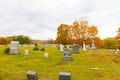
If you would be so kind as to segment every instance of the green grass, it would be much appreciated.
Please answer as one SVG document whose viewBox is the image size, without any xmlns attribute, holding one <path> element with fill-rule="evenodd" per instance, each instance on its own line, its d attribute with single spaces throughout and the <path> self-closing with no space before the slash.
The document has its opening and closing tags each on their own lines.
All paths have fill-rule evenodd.
<svg viewBox="0 0 120 80">
<path fill-rule="evenodd" d="M 20 55 L 7 55 L 2 52 L 4 52 L 4 48 L 8 46 L 0 46 L 0 80 L 27 80 L 26 76 L 26 72 L 29 70 L 35 71 L 39 74 L 38 75 L 39 80 L 58 80 L 60 71 L 61 72 L 70 72 L 71 74 L 71 80 L 119 80 L 120 78 L 120 54 L 114 54 L 113 52 L 109 52 L 109 51 L 105 49 L 91 50 L 87 50 L 85 53 L 81 48 L 80 50 L 80 54 L 72 54 L 73 60 L 71 61 L 62 61 L 62 59 L 63 53 L 58 50 L 60 49 L 51 46 L 47 48 L 45 48 L 45 51 L 33 51 L 32 48 L 34 47 L 30 46 L 20 47 L 21 53 Z M 24 51 L 25 49 L 29 49 L 29 55 L 27 56 L 24 55 Z M 49 53 L 49 57 L 48 58 L 44 57 L 44 53 L 47 52 Z M 97 70 L 93 70 L 90 68 L 100 68 Z M 42 48 L 42 45 L 41 47 L 38 48 Z"/>
</svg>

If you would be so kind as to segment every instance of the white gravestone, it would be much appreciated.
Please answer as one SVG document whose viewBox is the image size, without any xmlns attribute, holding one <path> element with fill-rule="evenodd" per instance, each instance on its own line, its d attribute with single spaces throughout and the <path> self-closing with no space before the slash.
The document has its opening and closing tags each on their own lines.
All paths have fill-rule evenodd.
<svg viewBox="0 0 120 80">
<path fill-rule="evenodd" d="M 48 57 L 48 53 L 44 53 L 44 57 Z"/>
<path fill-rule="evenodd" d="M 96 50 L 97 49 L 95 45 L 94 40 L 92 40 L 92 43 L 91 50 Z"/>
<path fill-rule="evenodd" d="M 61 43 L 60 46 L 60 51 L 63 52 L 63 47 Z"/>
<path fill-rule="evenodd" d="M 19 43 L 19 41 L 12 41 L 10 44 L 10 54 L 20 54 Z"/>
<path fill-rule="evenodd" d="M 84 42 L 83 45 L 83 50 L 86 51 L 86 47 Z"/>
<path fill-rule="evenodd" d="M 25 55 L 28 55 L 29 53 L 28 49 L 25 50 Z"/>
</svg>

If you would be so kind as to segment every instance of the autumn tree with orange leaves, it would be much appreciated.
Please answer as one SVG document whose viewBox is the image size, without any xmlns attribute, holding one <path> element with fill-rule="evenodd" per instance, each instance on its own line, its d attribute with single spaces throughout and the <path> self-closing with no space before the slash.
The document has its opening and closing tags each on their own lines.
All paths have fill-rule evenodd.
<svg viewBox="0 0 120 80">
<path fill-rule="evenodd" d="M 69 43 L 68 38 L 69 40 L 68 33 L 69 25 L 65 24 L 61 24 L 58 28 L 57 36 L 56 41 L 56 43 L 64 44 L 64 45 Z"/>
<path fill-rule="evenodd" d="M 91 26 L 88 25 L 88 21 L 84 18 L 80 19 L 82 20 L 76 21 L 74 22 L 73 25 L 70 26 L 70 32 L 69 30 L 70 38 L 71 38 L 76 42 L 77 41 L 78 42 L 79 40 L 79 46 L 82 42 L 84 48 L 85 44 L 85 42 L 89 39 L 90 39 L 94 38 L 97 34 L 98 32 L 97 27 L 93 25 Z"/>
<path fill-rule="evenodd" d="M 97 34 L 98 33 L 97 26 L 91 25 L 93 26 L 89 26 L 88 23 L 88 21 L 84 18 L 81 19 L 81 20 L 73 22 L 73 24 L 72 25 L 62 24 L 58 27 L 58 29 L 56 41 L 57 43 L 66 44 L 72 43 L 73 44 L 82 45 L 83 43 L 86 44 L 84 43 L 90 43 L 93 38 L 94 40 L 94 38 Z M 89 39 L 89 42 L 88 41 Z"/>
<path fill-rule="evenodd" d="M 119 41 L 120 39 L 120 28 L 118 28 L 117 33 L 117 35 L 116 37 Z"/>
</svg>

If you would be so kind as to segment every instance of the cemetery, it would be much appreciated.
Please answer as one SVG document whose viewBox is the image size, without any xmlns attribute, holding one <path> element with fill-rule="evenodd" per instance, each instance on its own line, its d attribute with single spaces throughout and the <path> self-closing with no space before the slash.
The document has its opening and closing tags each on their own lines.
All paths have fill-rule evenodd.
<svg viewBox="0 0 120 80">
<path fill-rule="evenodd" d="M 110 51 L 107 49 L 100 49 L 94 50 L 88 49 L 85 51 L 81 48 L 79 48 L 79 50 L 80 54 L 69 53 L 69 51 L 70 49 L 72 52 L 72 48 L 70 48 L 62 52 L 56 47 L 52 46 L 52 43 L 51 46 L 46 48 L 45 47 L 45 51 L 41 51 L 41 50 L 34 51 L 33 48 L 35 46 L 28 45 L 23 47 L 19 46 L 20 54 L 18 55 L 4 54 L 3 51 L 7 46 L 0 46 L 0 80 L 27 80 L 31 78 L 31 80 L 110 80 L 108 79 L 115 80 L 119 80 L 120 78 L 120 57 L 120 53 L 116 54 L 112 51 Z M 45 45 L 41 46 L 43 45 L 39 46 L 39 49 L 43 47 Z M 69 59 L 65 57 L 68 56 L 66 57 L 71 56 Z M 28 53 L 29 50 L 29 55 Z M 49 57 L 48 55 L 49 53 Z M 65 54 L 66 56 L 64 56 Z M 87 54 L 88 53 L 90 54 Z M 64 60 L 65 59 L 67 60 Z"/>
</svg>

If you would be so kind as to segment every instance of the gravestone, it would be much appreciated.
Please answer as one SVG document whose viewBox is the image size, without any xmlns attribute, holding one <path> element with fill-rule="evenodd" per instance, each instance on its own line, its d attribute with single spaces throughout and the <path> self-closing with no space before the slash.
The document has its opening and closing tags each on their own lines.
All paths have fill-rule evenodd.
<svg viewBox="0 0 120 80">
<path fill-rule="evenodd" d="M 29 53 L 28 49 L 25 50 L 25 55 L 28 55 Z"/>
<path fill-rule="evenodd" d="M 86 51 L 86 47 L 84 42 L 83 45 L 83 50 Z"/>
<path fill-rule="evenodd" d="M 70 78 L 71 74 L 67 72 L 60 72 L 59 75 L 59 80 L 70 80 Z"/>
<path fill-rule="evenodd" d="M 60 44 L 58 44 L 58 49 L 60 49 Z"/>
<path fill-rule="evenodd" d="M 65 48 L 63 52 L 64 52 L 64 55 L 62 59 L 63 60 L 71 61 L 72 60 L 71 51 L 69 49 Z"/>
<path fill-rule="evenodd" d="M 97 49 L 94 43 L 94 40 L 92 40 L 91 50 L 96 50 Z"/>
<path fill-rule="evenodd" d="M 48 53 L 44 53 L 44 57 L 48 57 Z"/>
<path fill-rule="evenodd" d="M 36 72 L 34 71 L 28 71 L 26 75 L 27 75 L 27 79 L 30 80 L 38 80 L 38 77 Z"/>
<path fill-rule="evenodd" d="M 79 46 L 74 44 L 72 50 L 73 53 L 79 53 Z"/>
<path fill-rule="evenodd" d="M 60 44 L 60 51 L 63 52 L 63 46 L 64 45 Z"/>
<path fill-rule="evenodd" d="M 90 49 L 90 45 L 86 45 L 86 49 Z"/>
<path fill-rule="evenodd" d="M 12 41 L 10 44 L 10 54 L 20 54 L 19 43 L 19 41 Z"/>
</svg>

